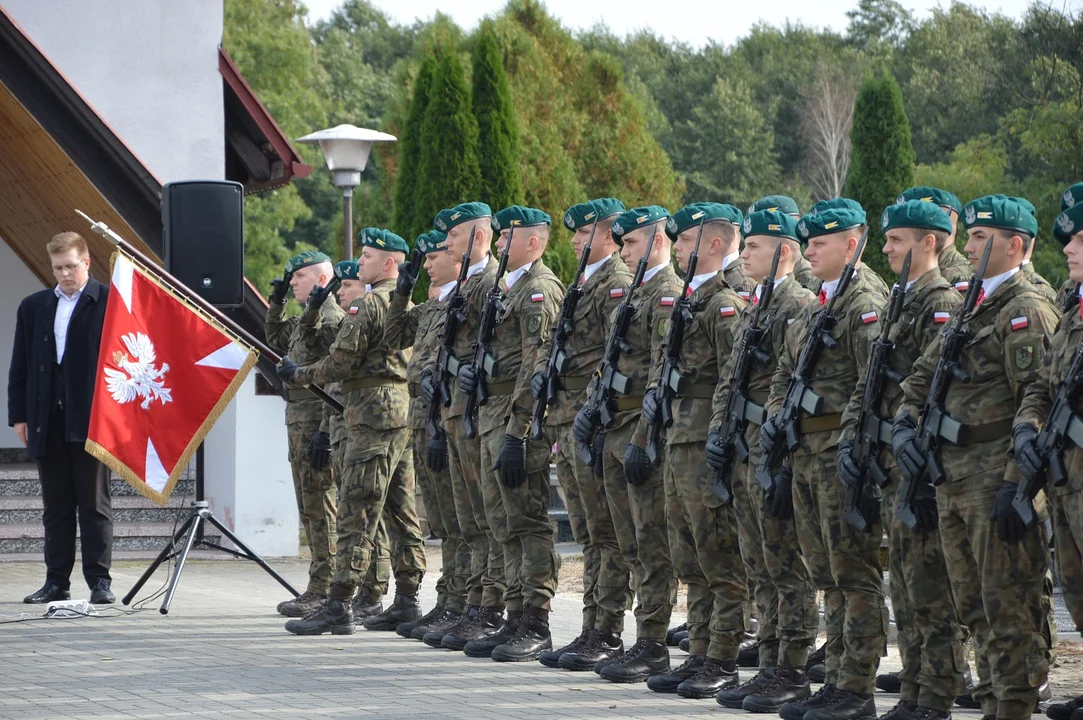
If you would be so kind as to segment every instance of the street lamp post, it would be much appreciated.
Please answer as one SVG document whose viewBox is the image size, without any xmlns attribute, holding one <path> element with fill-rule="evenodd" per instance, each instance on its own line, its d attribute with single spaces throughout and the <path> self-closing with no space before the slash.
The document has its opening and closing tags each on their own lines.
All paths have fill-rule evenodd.
<svg viewBox="0 0 1083 720">
<path fill-rule="evenodd" d="M 312 133 L 298 139 L 299 142 L 319 145 L 328 168 L 332 172 L 332 183 L 343 191 L 344 233 L 344 260 L 353 259 L 352 205 L 353 189 L 360 185 L 361 173 L 365 168 L 373 142 L 393 142 L 398 139 L 393 136 L 382 132 L 358 127 L 348 124 L 342 124 L 335 127 Z"/>
</svg>

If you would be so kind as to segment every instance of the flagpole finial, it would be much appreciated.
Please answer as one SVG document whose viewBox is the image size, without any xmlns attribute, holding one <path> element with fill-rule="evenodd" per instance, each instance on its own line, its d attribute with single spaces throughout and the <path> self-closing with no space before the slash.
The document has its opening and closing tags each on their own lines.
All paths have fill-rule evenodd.
<svg viewBox="0 0 1083 720">
<path fill-rule="evenodd" d="M 91 230 L 97 234 L 104 236 L 114 244 L 118 244 L 124 240 L 113 231 L 104 223 L 93 220 L 79 209 L 73 210 L 91 225 Z"/>
</svg>

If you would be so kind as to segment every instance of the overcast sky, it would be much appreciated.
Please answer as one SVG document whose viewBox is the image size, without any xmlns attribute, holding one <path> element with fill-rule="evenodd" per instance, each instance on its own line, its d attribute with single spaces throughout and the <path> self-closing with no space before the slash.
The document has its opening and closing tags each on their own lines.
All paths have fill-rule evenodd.
<svg viewBox="0 0 1083 720">
<path fill-rule="evenodd" d="M 698 47 L 710 40 L 731 44 L 760 21 L 779 26 L 788 21 L 818 27 L 830 27 L 841 32 L 847 27 L 846 11 L 858 5 L 855 0 L 650 0 L 544 0 L 549 12 L 559 18 L 571 30 L 586 29 L 602 21 L 618 34 L 623 35 L 645 27 L 668 38 L 681 40 Z M 470 30 L 484 17 L 498 13 L 506 4 L 506 0 L 372 0 L 374 5 L 380 8 L 396 22 L 408 24 L 417 19 L 429 19 L 439 9 L 448 14 L 461 26 Z M 972 4 L 1016 18 L 1021 17 L 1029 4 L 1028 0 L 972 0 Z M 309 9 L 311 21 L 327 18 L 343 0 L 302 0 Z M 950 0 L 901 0 L 901 4 L 922 17 L 927 16 L 933 7 L 950 5 Z M 1052 0 L 1058 6 L 1080 7 L 1083 0 Z"/>
</svg>

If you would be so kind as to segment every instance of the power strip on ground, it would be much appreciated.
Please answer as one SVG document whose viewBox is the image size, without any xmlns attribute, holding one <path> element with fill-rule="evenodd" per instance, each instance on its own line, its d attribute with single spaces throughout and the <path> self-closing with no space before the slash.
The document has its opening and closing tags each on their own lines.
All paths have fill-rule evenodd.
<svg viewBox="0 0 1083 720">
<path fill-rule="evenodd" d="M 97 611 L 88 600 L 78 600 L 54 601 L 48 604 L 43 617 L 50 618 L 76 617 L 90 615 L 96 615 Z"/>
</svg>

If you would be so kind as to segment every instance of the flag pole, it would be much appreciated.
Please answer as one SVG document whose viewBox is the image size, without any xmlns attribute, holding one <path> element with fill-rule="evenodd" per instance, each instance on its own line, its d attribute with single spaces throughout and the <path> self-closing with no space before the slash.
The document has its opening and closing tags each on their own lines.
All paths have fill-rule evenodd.
<svg viewBox="0 0 1083 720">
<path fill-rule="evenodd" d="M 152 258 L 145 254 L 111 230 L 106 224 L 93 220 L 79 209 L 74 210 L 91 225 L 92 231 L 104 237 L 159 276 L 188 301 L 212 317 L 236 336 L 277 365 L 283 358 L 264 342 L 257 338 L 189 288 L 163 268 Z M 339 414 L 343 412 L 343 406 L 318 385 L 312 384 L 305 387 Z"/>
</svg>

